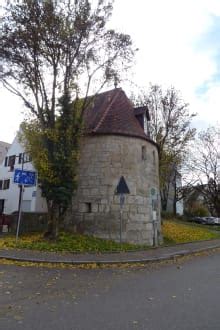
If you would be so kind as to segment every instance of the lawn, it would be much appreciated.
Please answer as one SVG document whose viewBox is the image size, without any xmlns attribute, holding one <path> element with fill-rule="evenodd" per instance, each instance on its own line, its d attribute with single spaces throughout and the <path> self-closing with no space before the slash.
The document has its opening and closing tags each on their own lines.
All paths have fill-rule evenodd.
<svg viewBox="0 0 220 330">
<path fill-rule="evenodd" d="M 25 249 L 30 249 L 43 251 L 66 252 L 84 253 L 89 252 L 101 253 L 104 252 L 114 252 L 149 249 L 149 246 L 143 245 L 137 245 L 126 243 L 121 244 L 113 241 L 97 238 L 90 236 L 62 232 L 56 241 L 51 241 L 44 239 L 42 233 L 33 233 L 25 234 L 20 236 L 17 245 L 15 240 L 15 236 L 8 235 L 0 239 L 0 249 L 8 249 L 12 248 Z M 220 238 L 220 233 L 214 230 L 209 226 L 200 225 L 191 223 L 184 222 L 179 220 L 163 220 L 162 231 L 164 239 L 164 245 L 171 244 L 185 243 L 188 242 Z"/>
<path fill-rule="evenodd" d="M 220 238 L 220 233 L 217 232 L 213 230 L 210 226 L 200 225 L 193 223 L 189 223 L 178 220 L 165 220 L 163 221 L 162 230 L 165 244 L 174 244 L 190 242 L 194 241 L 207 240 L 213 239 Z"/>
<path fill-rule="evenodd" d="M 109 252 L 124 251 L 146 249 L 148 246 L 143 246 L 126 243 L 121 244 L 113 241 L 97 238 L 90 236 L 75 234 L 66 233 L 62 232 L 59 237 L 58 241 L 51 241 L 44 239 L 42 234 L 36 233 L 21 235 L 16 245 L 15 236 L 6 236 L 0 239 L 0 248 L 14 248 L 23 249 L 21 248 L 30 249 L 43 251 L 66 252 L 98 252 Z"/>
</svg>

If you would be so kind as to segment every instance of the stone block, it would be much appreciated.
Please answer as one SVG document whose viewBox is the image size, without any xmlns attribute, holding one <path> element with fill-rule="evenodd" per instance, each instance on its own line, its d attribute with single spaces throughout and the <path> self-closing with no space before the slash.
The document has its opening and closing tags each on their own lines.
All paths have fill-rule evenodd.
<svg viewBox="0 0 220 330">
<path fill-rule="evenodd" d="M 141 244 L 142 242 L 142 240 L 141 233 L 135 230 L 128 230 L 126 234 L 126 241 L 129 242 L 136 244 Z"/>
<path fill-rule="evenodd" d="M 92 213 L 94 213 L 98 212 L 98 204 L 92 203 Z"/>
<path fill-rule="evenodd" d="M 86 203 L 80 203 L 78 209 L 78 210 L 80 213 L 84 213 L 88 212 L 88 207 Z"/>
<path fill-rule="evenodd" d="M 113 204 L 110 206 L 110 210 L 113 211 L 118 211 L 119 213 L 120 209 L 120 208 L 119 204 Z"/>
<path fill-rule="evenodd" d="M 127 198 L 128 203 L 131 204 L 137 204 L 135 203 L 136 199 L 136 196 L 129 195 Z"/>
<path fill-rule="evenodd" d="M 75 215 L 71 218 L 71 222 L 73 225 L 76 224 L 80 223 L 83 219 L 83 214 L 73 214 Z"/>
<path fill-rule="evenodd" d="M 83 217 L 84 222 L 85 221 L 92 222 L 94 221 L 94 214 L 90 213 L 85 213 Z"/>
<path fill-rule="evenodd" d="M 131 214 L 136 214 L 137 212 L 137 205 L 135 204 L 130 204 L 129 206 L 129 210 Z"/>
<path fill-rule="evenodd" d="M 82 195 L 85 196 L 90 196 L 91 194 L 90 193 L 90 189 L 82 189 Z"/>
<path fill-rule="evenodd" d="M 99 193 L 99 189 L 97 188 L 92 188 L 90 191 L 92 196 L 97 196 Z"/>
<path fill-rule="evenodd" d="M 142 205 L 144 201 L 142 196 L 136 196 L 135 201 L 138 205 Z"/>
<path fill-rule="evenodd" d="M 130 230 L 137 231 L 141 231 L 145 229 L 142 223 L 136 222 L 129 222 L 129 224 L 127 224 L 127 229 Z"/>
<path fill-rule="evenodd" d="M 138 213 L 143 214 L 147 214 L 148 210 L 148 208 L 143 206 L 138 206 L 137 209 Z"/>
<path fill-rule="evenodd" d="M 121 168 L 122 166 L 121 162 L 115 162 L 112 164 L 114 168 Z"/>
<path fill-rule="evenodd" d="M 146 228 L 149 232 L 153 230 L 153 223 L 147 223 L 146 226 Z"/>
<path fill-rule="evenodd" d="M 102 213 L 108 213 L 110 210 L 110 206 L 106 204 L 99 204 L 98 207 L 98 211 Z"/>
</svg>

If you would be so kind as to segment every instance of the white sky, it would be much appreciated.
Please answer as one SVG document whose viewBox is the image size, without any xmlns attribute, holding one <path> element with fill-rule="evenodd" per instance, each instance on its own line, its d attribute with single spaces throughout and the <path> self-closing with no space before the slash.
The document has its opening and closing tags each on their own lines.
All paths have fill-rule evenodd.
<svg viewBox="0 0 220 330">
<path fill-rule="evenodd" d="M 181 91 L 184 101 L 190 103 L 190 111 L 199 113 L 193 124 L 200 129 L 205 128 L 209 125 L 215 125 L 220 119 L 220 70 L 220 0 L 115 0 L 115 3 L 111 26 L 125 33 L 130 34 L 136 46 L 139 50 L 136 56 L 136 63 L 131 73 L 127 77 L 133 84 L 121 84 L 121 86 L 129 96 L 131 90 L 136 86 L 148 88 L 149 82 L 160 84 L 165 88 L 172 85 Z M 21 101 L 0 87 L 0 98 L 1 102 L 0 115 L 0 140 L 11 142 L 14 137 L 22 119 L 22 111 L 23 107 Z"/>
</svg>

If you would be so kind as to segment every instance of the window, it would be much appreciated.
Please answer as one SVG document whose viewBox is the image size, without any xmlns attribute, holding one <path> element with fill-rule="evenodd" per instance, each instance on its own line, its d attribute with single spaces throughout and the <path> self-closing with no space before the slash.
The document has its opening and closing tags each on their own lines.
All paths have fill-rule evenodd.
<svg viewBox="0 0 220 330">
<path fill-rule="evenodd" d="M 91 213 L 92 211 L 92 204 L 90 203 L 85 203 L 86 205 L 86 213 Z"/>
<path fill-rule="evenodd" d="M 19 153 L 18 164 L 21 164 L 22 163 L 22 159 L 23 155 L 22 153 Z"/>
<path fill-rule="evenodd" d="M 19 153 L 18 158 L 18 164 L 22 164 L 22 162 L 24 163 L 31 162 L 32 160 L 31 156 L 27 153 L 26 152 L 24 153 Z"/>
<path fill-rule="evenodd" d="M 30 212 L 31 210 L 31 200 L 23 200 L 22 203 L 22 211 L 25 212 Z"/>
<path fill-rule="evenodd" d="M 4 166 L 7 167 L 8 165 L 8 157 L 5 157 L 5 161 Z"/>
<path fill-rule="evenodd" d="M 32 160 L 32 158 L 30 154 L 26 153 L 25 152 L 25 157 L 24 162 L 31 162 Z"/>
<path fill-rule="evenodd" d="M 23 156 L 23 161 L 24 163 L 31 162 L 32 159 L 31 156 L 27 153 L 26 152 L 22 154 L 19 154 L 19 158 L 20 160 L 21 158 L 20 163 L 22 163 L 22 158 Z"/>
<path fill-rule="evenodd" d="M 8 162 L 8 166 L 10 166 L 10 171 L 13 171 L 14 169 L 14 167 L 16 156 L 14 155 L 10 156 L 9 157 Z"/>
<path fill-rule="evenodd" d="M 6 179 L 8 180 L 0 180 L 0 190 L 4 190 L 9 189 L 10 183 L 10 179 Z"/>
<path fill-rule="evenodd" d="M 4 211 L 4 199 L 0 199 L 0 213 L 1 215 Z"/>
<path fill-rule="evenodd" d="M 142 146 L 142 160 L 146 160 L 147 156 L 146 153 L 146 146 Z"/>
<path fill-rule="evenodd" d="M 8 180 L 4 180 L 3 185 L 3 190 L 5 190 L 9 189 L 10 185 L 10 179 L 6 179 Z"/>
</svg>

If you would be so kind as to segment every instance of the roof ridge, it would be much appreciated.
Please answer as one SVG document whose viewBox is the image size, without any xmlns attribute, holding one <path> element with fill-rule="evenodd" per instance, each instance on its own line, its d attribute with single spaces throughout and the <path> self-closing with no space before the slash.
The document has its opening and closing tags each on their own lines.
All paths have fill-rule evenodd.
<svg viewBox="0 0 220 330">
<path fill-rule="evenodd" d="M 120 91 L 121 93 L 121 89 L 118 89 L 112 99 L 109 105 L 104 112 L 103 115 L 100 120 L 96 126 L 92 131 L 95 132 L 99 129 L 104 120 L 108 113 L 112 105 L 119 93 Z"/>
</svg>

